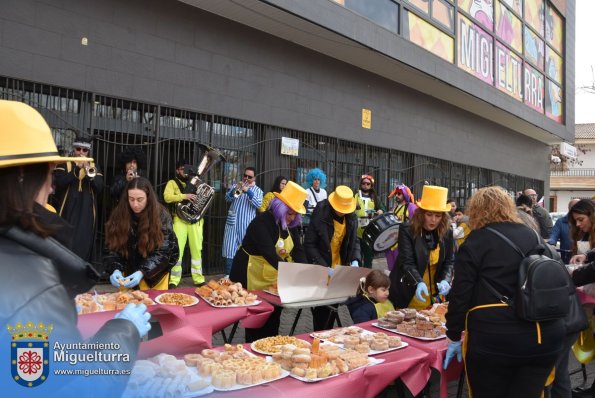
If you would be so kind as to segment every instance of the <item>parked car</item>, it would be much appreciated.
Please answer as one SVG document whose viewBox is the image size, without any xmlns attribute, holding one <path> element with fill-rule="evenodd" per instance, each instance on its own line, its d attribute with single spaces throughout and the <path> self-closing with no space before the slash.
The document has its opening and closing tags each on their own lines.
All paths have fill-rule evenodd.
<svg viewBox="0 0 595 398">
<path fill-rule="evenodd" d="M 566 215 L 568 213 L 564 212 L 550 212 L 550 216 L 552 220 L 552 223 L 556 224 L 555 223 L 557 219 L 562 217 Z"/>
</svg>

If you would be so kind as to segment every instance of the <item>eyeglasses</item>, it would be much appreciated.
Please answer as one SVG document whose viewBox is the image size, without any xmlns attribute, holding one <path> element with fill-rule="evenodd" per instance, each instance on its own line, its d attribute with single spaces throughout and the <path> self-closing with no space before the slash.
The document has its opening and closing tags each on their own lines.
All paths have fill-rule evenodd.
<svg viewBox="0 0 595 398">
<path fill-rule="evenodd" d="M 74 147 L 75 151 L 77 151 L 82 152 L 80 151 L 87 153 L 89 152 L 89 149 L 88 148 L 80 147 Z"/>
<path fill-rule="evenodd" d="M 245 174 L 244 173 L 243 177 L 248 179 L 252 179 L 255 177 L 250 175 Z"/>
</svg>

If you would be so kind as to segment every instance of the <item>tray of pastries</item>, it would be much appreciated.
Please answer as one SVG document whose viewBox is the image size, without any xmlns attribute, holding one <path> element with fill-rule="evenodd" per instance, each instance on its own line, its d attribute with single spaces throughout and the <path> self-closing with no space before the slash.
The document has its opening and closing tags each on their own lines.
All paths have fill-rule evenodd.
<svg viewBox="0 0 595 398">
<path fill-rule="evenodd" d="M 314 332 L 310 334 L 311 337 L 335 343 L 342 343 L 345 338 L 350 336 L 359 335 L 365 331 L 363 328 L 356 326 L 351 326 L 347 327 L 338 328 L 319 332 Z"/>
<path fill-rule="evenodd" d="M 120 310 L 125 308 L 127 304 L 131 303 L 136 304 L 154 305 L 155 303 L 145 292 L 138 290 L 131 290 L 131 291 L 102 294 L 92 294 L 88 293 L 80 294 L 75 297 L 75 303 L 80 309 L 79 314 L 85 314 L 105 311 Z"/>
<path fill-rule="evenodd" d="M 409 308 L 397 310 L 387 312 L 384 318 L 380 318 L 377 322 L 372 324 L 373 326 L 399 334 L 423 340 L 438 340 L 446 337 L 446 329 L 442 321 L 440 316 L 423 311 L 419 311 Z"/>
<path fill-rule="evenodd" d="M 165 396 L 188 398 L 195 397 L 211 393 L 214 389 L 209 380 L 200 376 L 196 368 L 187 366 L 184 360 L 180 360 L 171 355 L 165 354 L 161 354 L 146 360 L 137 360 L 134 365 L 127 385 L 123 395 L 124 398 L 138 398 L 167 397 Z"/>
<path fill-rule="evenodd" d="M 302 348 L 310 348 L 310 343 L 292 336 L 282 336 L 278 335 L 257 340 L 251 343 L 251 347 L 252 351 L 262 354 L 267 355 L 272 355 L 280 351 L 282 346 L 287 344 L 291 344 L 297 347 Z"/>
<path fill-rule="evenodd" d="M 281 347 L 280 351 L 272 355 L 272 360 L 280 365 L 283 369 L 290 371 L 290 376 L 305 382 L 316 382 L 337 376 L 357 369 L 362 367 L 369 366 L 384 362 L 383 359 L 370 358 L 367 354 L 358 352 L 354 350 L 344 350 L 334 344 L 320 344 L 320 340 L 315 339 L 311 348 L 301 348 L 291 344 L 286 344 Z"/>
<path fill-rule="evenodd" d="M 263 357 L 259 357 L 245 350 L 241 344 L 236 346 L 225 344 L 223 351 L 212 349 L 208 349 L 202 350 L 200 354 L 187 354 L 183 357 L 187 367 L 195 368 L 200 376 L 208 380 L 214 389 L 220 391 L 230 391 L 242 389 L 278 380 L 288 376 L 289 372 L 282 369 L 280 365 L 267 360 Z"/>
<path fill-rule="evenodd" d="M 362 333 L 345 336 L 341 343 L 328 343 L 331 344 L 336 344 L 345 349 L 349 349 L 369 355 L 375 355 L 407 347 L 410 344 L 403 342 L 399 336 L 389 336 L 383 332 L 375 333 L 364 329 Z"/>
<path fill-rule="evenodd" d="M 218 281 L 210 280 L 207 284 L 200 287 L 195 290 L 196 294 L 203 298 L 208 304 L 214 307 L 221 308 L 251 306 L 257 305 L 261 303 L 255 294 L 249 292 L 243 288 L 241 283 L 233 283 L 227 278 L 223 278 Z"/>
<path fill-rule="evenodd" d="M 174 305 L 178 306 L 187 307 L 192 306 L 198 304 L 199 300 L 197 297 L 193 296 L 183 293 L 175 293 L 163 293 L 156 297 L 155 300 L 157 303 L 165 305 Z"/>
</svg>

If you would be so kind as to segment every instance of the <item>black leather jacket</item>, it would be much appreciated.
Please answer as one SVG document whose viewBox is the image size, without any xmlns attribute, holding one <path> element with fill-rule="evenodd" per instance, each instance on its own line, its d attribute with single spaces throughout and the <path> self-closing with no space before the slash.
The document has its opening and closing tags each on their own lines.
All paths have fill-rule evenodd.
<svg viewBox="0 0 595 398">
<path fill-rule="evenodd" d="M 91 266 L 52 238 L 45 239 L 16 227 L 0 228 L 0 289 L 2 296 L 0 303 L 0 324 L 15 326 L 17 322 L 24 324 L 30 321 L 36 324 L 42 322 L 46 325 L 53 324 L 53 330 L 49 337 L 51 361 L 49 375 L 46 381 L 34 389 L 44 396 L 66 396 L 75 390 L 79 396 L 120 396 L 127 381 L 127 376 L 98 376 L 73 378 L 56 375 L 53 370 L 59 368 L 73 368 L 68 364 L 56 362 L 53 355 L 55 343 L 72 343 L 83 342 L 77 327 L 77 315 L 74 300 L 75 295 L 88 291 L 96 282 L 98 274 Z M 139 333 L 132 322 L 122 319 L 115 319 L 107 322 L 89 341 L 120 344 L 120 349 L 116 352 L 130 354 L 130 361 L 126 363 L 114 362 L 87 363 L 77 368 L 131 369 L 135 359 L 140 342 Z M 23 387 L 9 380 L 3 386 L 5 396 L 18 396 L 23 393 Z M 9 334 L 5 332 L 1 337 L 1 343 L 8 349 L 4 338 Z M 10 394 L 13 387 L 18 390 L 16 394 Z"/>
<path fill-rule="evenodd" d="M 155 286 L 171 269 L 178 260 L 179 252 L 176 236 L 173 230 L 171 217 L 165 208 L 161 209 L 161 229 L 164 236 L 164 240 L 161 246 L 144 259 L 138 251 L 137 243 L 138 245 L 137 225 L 134 221 L 129 233 L 128 246 L 129 259 L 126 259 L 116 252 L 110 251 L 105 255 L 103 260 L 107 272 L 110 274 L 117 269 L 121 271 L 126 275 L 130 275 L 138 270 L 142 272 L 146 283 L 151 287 Z"/>
<path fill-rule="evenodd" d="M 396 261 L 396 265 L 390 274 L 391 284 L 389 292 L 389 298 L 393 303 L 395 307 L 402 308 L 406 308 L 409 304 L 415 292 L 416 286 L 419 282 L 423 282 L 423 275 L 426 271 L 429 260 L 430 249 L 422 236 L 412 236 L 411 226 L 400 228 L 398 240 L 399 253 Z M 445 237 L 439 242 L 440 246 L 439 259 L 436 274 L 431 276 L 433 285 L 445 279 L 450 285 L 452 281 L 454 263 L 452 230 L 450 228 Z M 437 239 L 435 232 L 434 239 Z"/>
<path fill-rule="evenodd" d="M 323 200 L 318 203 L 312 214 L 310 222 L 305 236 L 304 247 L 309 263 L 321 265 L 329 267 L 332 261 L 331 246 L 330 242 L 334 232 L 333 219 L 333 210 L 327 200 Z M 344 266 L 348 265 L 354 260 L 360 260 L 361 258 L 359 241 L 357 237 L 357 217 L 354 213 L 345 215 L 346 225 L 346 233 L 340 248 L 340 255 Z"/>
</svg>

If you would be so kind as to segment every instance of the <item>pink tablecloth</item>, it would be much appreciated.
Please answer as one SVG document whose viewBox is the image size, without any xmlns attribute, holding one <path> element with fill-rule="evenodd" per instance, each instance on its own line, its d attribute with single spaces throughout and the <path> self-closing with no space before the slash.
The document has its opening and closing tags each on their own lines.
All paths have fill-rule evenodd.
<svg viewBox="0 0 595 398">
<path fill-rule="evenodd" d="M 380 364 L 359 369 L 349 373 L 316 383 L 308 383 L 289 377 L 271 383 L 231 392 L 217 392 L 209 396 L 234 397 L 241 397 L 252 396 L 262 398 L 299 397 L 312 397 L 335 398 L 356 397 L 371 398 L 376 396 L 393 381 L 400 377 L 415 396 L 423 389 L 430 377 L 429 360 L 429 354 L 414 347 L 410 346 L 403 349 L 389 352 L 373 357 L 386 360 Z M 300 335 L 296 337 L 311 341 L 310 335 Z"/>
<path fill-rule="evenodd" d="M 429 354 L 428 360 L 430 367 L 437 370 L 440 374 L 440 398 L 448 398 L 447 385 L 449 381 L 458 380 L 463 369 L 463 364 L 454 359 L 450 364 L 447 370 L 443 370 L 443 362 L 447 347 L 447 343 L 446 339 L 435 340 L 431 341 L 421 340 L 400 335 L 402 340 L 408 342 L 412 346 Z M 391 332 L 373 326 L 371 325 L 377 321 L 372 321 L 358 324 L 357 325 L 373 332 L 383 331 L 390 334 Z"/>
<path fill-rule="evenodd" d="M 260 328 L 266 321 L 274 309 L 270 304 L 264 301 L 257 305 L 248 307 L 216 308 L 209 305 L 201 298 L 198 304 L 190 307 L 183 307 L 164 305 L 155 305 L 148 308 L 154 318 L 158 319 L 164 335 L 141 344 L 139 355 L 142 358 L 164 352 L 175 355 L 180 353 L 195 352 L 203 348 L 211 347 L 212 335 L 228 326 L 240 320 L 242 327 Z M 114 318 L 117 311 L 107 311 L 95 313 L 80 315 L 78 319 L 78 327 L 84 339 L 91 337 L 108 321 Z M 168 291 L 194 295 L 194 288 L 182 288 Z M 164 292 L 150 290 L 146 291 L 152 299 Z"/>
<path fill-rule="evenodd" d="M 576 292 L 577 296 L 582 304 L 595 304 L 595 297 L 589 295 L 584 292 L 582 287 L 577 287 Z"/>
</svg>

